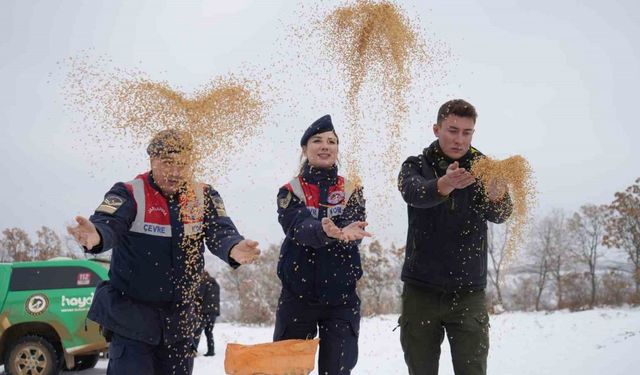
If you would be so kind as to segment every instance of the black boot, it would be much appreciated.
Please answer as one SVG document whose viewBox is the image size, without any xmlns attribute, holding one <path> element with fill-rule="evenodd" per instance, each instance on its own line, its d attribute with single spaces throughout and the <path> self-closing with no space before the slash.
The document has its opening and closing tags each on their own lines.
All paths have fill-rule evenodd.
<svg viewBox="0 0 640 375">
<path fill-rule="evenodd" d="M 211 339 L 210 343 L 208 340 L 208 349 L 204 356 L 214 356 L 215 354 L 214 347 L 214 343 Z"/>
</svg>

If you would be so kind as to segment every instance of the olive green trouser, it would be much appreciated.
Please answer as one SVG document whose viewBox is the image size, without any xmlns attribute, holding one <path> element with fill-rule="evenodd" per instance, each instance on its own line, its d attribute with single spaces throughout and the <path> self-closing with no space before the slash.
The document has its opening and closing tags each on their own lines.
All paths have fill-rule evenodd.
<svg viewBox="0 0 640 375">
<path fill-rule="evenodd" d="M 402 296 L 402 313 L 399 319 L 401 331 L 401 342 L 405 359 L 410 375 L 437 375 L 442 341 L 443 343 L 445 330 L 450 344 L 455 375 L 485 375 L 486 371 L 489 346 L 489 320 L 485 302 L 485 291 L 443 292 L 430 290 L 405 283 Z"/>
</svg>

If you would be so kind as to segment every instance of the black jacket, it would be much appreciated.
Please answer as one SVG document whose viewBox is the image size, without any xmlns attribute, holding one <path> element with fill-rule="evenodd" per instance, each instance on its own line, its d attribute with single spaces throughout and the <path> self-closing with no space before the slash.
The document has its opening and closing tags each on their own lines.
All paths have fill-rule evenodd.
<svg viewBox="0 0 640 375">
<path fill-rule="evenodd" d="M 403 164 L 398 180 L 398 187 L 408 207 L 408 216 L 409 222 L 405 258 L 401 278 L 405 282 L 432 289 L 446 291 L 477 290 L 486 288 L 487 264 L 487 221 L 503 223 L 511 214 L 512 206 L 509 196 L 497 202 L 489 202 L 484 195 L 482 185 L 478 182 L 464 189 L 454 190 L 449 196 L 443 197 L 437 191 L 437 179 L 445 174 L 448 165 L 454 161 L 443 154 L 437 140 L 417 156 L 408 158 Z M 483 155 L 473 147 L 458 162 L 461 167 L 469 169 L 473 160 Z"/>
<path fill-rule="evenodd" d="M 201 282 L 200 290 L 202 311 L 203 316 L 210 316 L 214 317 L 220 315 L 220 287 L 216 280 L 212 276 L 207 277 L 205 276 Z"/>
</svg>

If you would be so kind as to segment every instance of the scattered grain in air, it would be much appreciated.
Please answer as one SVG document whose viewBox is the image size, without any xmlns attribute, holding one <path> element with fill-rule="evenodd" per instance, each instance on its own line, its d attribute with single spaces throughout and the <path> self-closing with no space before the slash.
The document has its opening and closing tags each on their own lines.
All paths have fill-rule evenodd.
<svg viewBox="0 0 640 375">
<path fill-rule="evenodd" d="M 249 140 L 261 132 L 265 114 L 269 106 L 263 99 L 259 80 L 231 75 L 214 79 L 191 95 L 172 88 L 167 82 L 157 82 L 150 79 L 142 72 L 112 69 L 106 60 L 93 61 L 86 56 L 67 60 L 70 66 L 65 89 L 68 109 L 83 115 L 79 133 L 90 137 L 82 141 L 89 151 L 103 147 L 116 150 L 123 159 L 147 158 L 140 152 L 158 132 L 171 129 L 174 135 L 167 138 L 160 153 L 178 148 L 183 162 L 190 166 L 190 176 L 180 195 L 180 214 L 184 223 L 196 223 L 204 217 L 225 214 L 222 201 L 209 202 L 206 197 L 204 206 L 198 201 L 196 192 L 203 186 L 195 183 L 196 179 L 209 182 L 227 173 L 233 166 L 231 161 L 245 146 Z M 197 295 L 203 261 L 201 250 L 203 239 L 202 231 L 194 233 L 185 233 L 182 237 L 182 247 L 184 252 L 180 266 L 184 268 L 182 279 L 176 281 L 176 292 L 182 297 L 179 327 L 185 336 L 189 336 L 195 329 L 198 300 Z M 209 212 L 208 207 L 213 207 L 214 212 Z"/>
<path fill-rule="evenodd" d="M 303 111 L 312 111 L 319 115 L 331 113 L 340 138 L 340 174 L 365 187 L 365 195 L 377 202 L 387 202 L 397 197 L 396 180 L 401 161 L 404 157 L 408 133 L 418 126 L 409 121 L 410 117 L 439 103 L 441 98 L 434 100 L 431 93 L 446 82 L 447 67 L 454 58 L 446 45 L 425 31 L 419 15 L 410 8 L 405 9 L 390 1 L 345 0 L 339 7 L 321 2 L 301 2 L 296 12 L 296 22 L 287 25 L 288 33 L 283 43 L 297 52 L 291 54 L 289 49 L 277 51 L 276 75 L 283 76 L 282 82 L 304 82 L 303 89 L 296 92 L 295 100 L 291 101 L 292 113 L 300 113 L 299 105 L 304 105 Z M 369 206 L 367 214 L 371 222 L 382 222 L 388 219 L 384 204 Z M 296 129 L 303 129 L 299 124 L 302 119 L 297 119 Z M 419 132 L 426 131 L 420 123 Z"/>
<path fill-rule="evenodd" d="M 506 223 L 509 233 L 506 243 L 506 249 L 507 259 L 511 258 L 514 254 L 517 244 L 522 242 L 526 230 L 532 219 L 532 210 L 536 200 L 537 193 L 532 170 L 527 160 L 520 155 L 516 155 L 503 160 L 498 160 L 487 157 L 478 158 L 473 164 L 471 170 L 472 174 L 481 181 L 485 187 L 490 185 L 492 181 L 496 180 L 507 184 L 509 193 L 513 204 L 513 211 Z"/>
<path fill-rule="evenodd" d="M 68 108 L 82 116 L 78 131 L 89 138 L 85 144 L 88 150 L 92 147 L 105 147 L 118 152 L 119 158 L 137 160 L 141 155 L 135 151 L 145 147 L 153 135 L 162 130 L 175 129 L 185 133 L 193 140 L 192 156 L 195 176 L 206 181 L 214 181 L 225 174 L 233 167 L 232 160 L 249 140 L 261 133 L 265 115 L 270 105 L 262 99 L 264 93 L 259 80 L 251 78 L 252 72 L 245 73 L 249 78 L 231 74 L 213 79 L 190 95 L 171 87 L 168 82 L 151 80 L 144 72 L 113 69 L 103 58 L 95 61 L 88 57 L 79 57 L 68 60 L 70 69 L 67 77 L 65 91 Z"/>
<path fill-rule="evenodd" d="M 364 166 L 360 163 L 368 158 L 363 151 L 364 134 L 374 132 L 379 133 L 380 139 L 388 139 L 384 144 L 387 150 L 381 150 L 384 163 L 376 164 L 390 167 L 389 172 L 394 173 L 399 161 L 399 151 L 398 146 L 401 141 L 402 127 L 406 124 L 408 117 L 406 98 L 412 79 L 412 68 L 426 62 L 427 56 L 418 30 L 397 5 L 387 1 L 380 2 L 361 0 L 352 4 L 334 9 L 321 23 L 325 32 L 325 47 L 331 60 L 337 62 L 339 71 L 347 82 L 346 104 L 352 147 L 349 151 L 347 163 L 349 177 L 356 179 Z M 387 104 L 383 109 L 385 121 L 386 133 L 380 128 L 364 128 L 362 122 L 363 114 L 381 110 L 380 106 L 372 109 L 369 104 L 381 99 Z"/>
</svg>

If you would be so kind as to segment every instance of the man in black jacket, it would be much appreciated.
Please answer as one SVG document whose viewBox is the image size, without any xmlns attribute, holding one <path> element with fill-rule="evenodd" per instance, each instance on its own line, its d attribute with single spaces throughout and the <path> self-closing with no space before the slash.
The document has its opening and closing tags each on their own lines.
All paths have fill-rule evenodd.
<svg viewBox="0 0 640 375">
<path fill-rule="evenodd" d="M 477 114 L 475 108 L 464 100 L 456 99 L 441 105 L 433 130 L 437 139 L 418 156 L 408 158 L 403 164 L 398 181 L 398 186 L 407 205 L 409 222 L 405 259 L 401 277 L 404 283 L 402 299 L 402 313 L 400 317 L 401 342 L 410 375 L 437 375 L 441 344 L 446 330 L 450 344 L 455 374 L 473 375 L 486 374 L 486 361 L 489 347 L 488 316 L 485 301 L 487 266 L 487 221 L 502 223 L 509 217 L 512 207 L 506 185 L 500 181 L 495 181 L 484 187 L 470 172 L 472 162 L 483 154 L 471 146 Z"/>
</svg>

